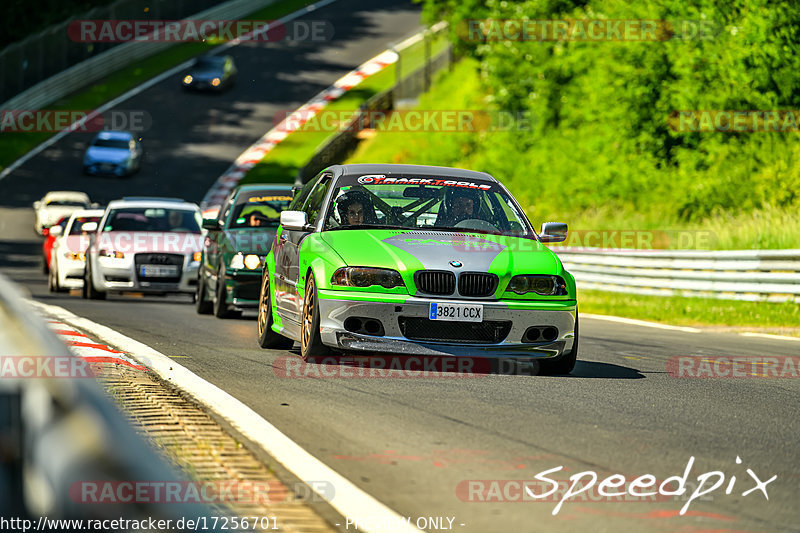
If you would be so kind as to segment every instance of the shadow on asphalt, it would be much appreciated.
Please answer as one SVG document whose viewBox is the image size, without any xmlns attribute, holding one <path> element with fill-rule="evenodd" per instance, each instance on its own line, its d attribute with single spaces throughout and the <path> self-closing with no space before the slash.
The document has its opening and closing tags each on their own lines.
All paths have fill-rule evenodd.
<svg viewBox="0 0 800 533">
<path fill-rule="evenodd" d="M 381 353 L 374 353 L 367 355 L 336 355 L 312 358 L 307 365 L 362 367 L 376 370 L 395 369 L 399 371 L 418 371 L 449 372 L 457 373 L 457 368 L 461 368 L 455 357 L 420 357 Z M 564 378 L 641 379 L 647 377 L 633 368 L 607 363 L 579 361 L 571 374 L 551 376 Z M 527 366 L 518 366 L 510 361 L 491 358 L 473 357 L 471 366 L 462 373 L 480 375 L 505 375 L 527 377 L 538 377 L 531 374 Z M 298 344 L 287 352 L 297 357 L 299 365 L 302 360 Z"/>
<path fill-rule="evenodd" d="M 572 373 L 562 377 L 575 378 L 590 378 L 613 379 L 640 379 L 645 378 L 645 375 L 632 368 L 608 363 L 584 361 L 578 360 L 575 368 Z"/>
</svg>

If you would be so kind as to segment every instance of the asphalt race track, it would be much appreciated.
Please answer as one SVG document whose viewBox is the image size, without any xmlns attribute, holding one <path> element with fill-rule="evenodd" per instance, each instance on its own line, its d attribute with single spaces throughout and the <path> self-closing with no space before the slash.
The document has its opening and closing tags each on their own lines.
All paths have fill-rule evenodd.
<svg viewBox="0 0 800 533">
<path fill-rule="evenodd" d="M 797 356 L 800 342 L 747 337 L 732 333 L 691 333 L 582 318 L 580 359 L 573 375 L 551 377 L 481 374 L 463 378 L 395 379 L 281 377 L 287 357 L 298 358 L 297 352 L 258 349 L 254 314 L 237 321 L 197 315 L 188 297 L 111 297 L 106 301 L 85 301 L 76 294 L 50 294 L 40 267 L 41 241 L 33 232 L 32 202 L 49 190 L 77 188 L 101 203 L 128 193 L 179 196 L 197 202 L 232 159 L 270 127 L 275 113 L 301 104 L 349 70 L 415 30 L 419 24 L 418 7 L 398 1 L 375 2 L 342 0 L 315 13 L 333 22 L 337 36 L 329 43 L 242 45 L 231 49 L 241 74 L 236 89 L 221 95 L 186 94 L 180 91 L 178 75 L 125 102 L 124 109 L 146 109 L 155 120 L 144 141 L 147 152 L 142 172 L 128 179 L 92 178 L 81 175 L 80 159 L 89 134 L 71 134 L 0 181 L 0 270 L 28 289 L 34 298 L 103 324 L 171 356 L 182 356 L 178 362 L 247 404 L 309 452 L 404 517 L 454 517 L 452 529 L 471 532 L 518 531 L 798 532 L 800 525 L 797 497 L 800 484 L 799 414 L 800 379 L 678 379 L 667 374 L 667 359 L 677 356 Z M 684 516 L 677 515 L 687 497 L 645 501 L 597 502 L 572 497 L 552 516 L 558 501 L 523 501 L 513 481 L 532 480 L 537 473 L 564 465 L 552 478 L 564 480 L 577 472 L 595 471 L 600 479 L 616 473 L 631 479 L 648 473 L 660 480 L 683 475 L 690 457 L 696 458 L 687 485 L 691 493 L 700 474 L 719 470 L 726 477 L 720 488 L 692 502 Z M 491 502 L 475 501 L 469 487 L 502 487 Z M 758 490 L 741 495 L 756 485 L 747 468 L 763 481 L 778 475 L 766 488 L 769 500 Z M 724 494 L 732 475 L 737 477 L 732 493 Z"/>
</svg>

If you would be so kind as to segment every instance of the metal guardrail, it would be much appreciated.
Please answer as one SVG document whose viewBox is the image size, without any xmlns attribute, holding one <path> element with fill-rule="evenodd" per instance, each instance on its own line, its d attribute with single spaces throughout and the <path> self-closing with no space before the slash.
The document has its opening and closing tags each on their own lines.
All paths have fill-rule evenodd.
<svg viewBox="0 0 800 533">
<path fill-rule="evenodd" d="M 39 109 L 130 64 L 144 59 L 176 44 L 172 42 L 131 42 L 118 45 L 100 54 L 85 60 L 42 81 L 0 104 L 1 109 L 25 109 L 30 110 Z M 192 15 L 186 19 L 237 19 L 276 2 L 278 0 L 233 0 Z"/>
<path fill-rule="evenodd" d="M 710 251 L 678 250 L 598 250 L 552 246 L 552 250 L 557 253 L 566 269 L 574 275 L 580 288 L 663 296 L 677 295 L 753 301 L 792 302 L 800 303 L 800 249 L 778 250 Z"/>
<path fill-rule="evenodd" d="M 125 518 L 130 520 L 155 519 L 172 519 L 174 524 L 182 517 L 213 515 L 205 505 L 180 503 L 118 502 L 86 503 L 75 497 L 77 484 L 86 481 L 102 482 L 129 481 L 154 482 L 185 481 L 132 427 L 94 379 L 70 377 L 4 377 L 0 377 L 0 492 L 0 516 L 27 519 L 45 516 L 51 519 L 88 519 Z M 76 358 L 25 302 L 18 288 L 0 274 L 0 361 L 7 363 L 6 358 L 35 357 Z M 6 364 L 0 364 L 3 373 L 7 368 Z"/>
</svg>

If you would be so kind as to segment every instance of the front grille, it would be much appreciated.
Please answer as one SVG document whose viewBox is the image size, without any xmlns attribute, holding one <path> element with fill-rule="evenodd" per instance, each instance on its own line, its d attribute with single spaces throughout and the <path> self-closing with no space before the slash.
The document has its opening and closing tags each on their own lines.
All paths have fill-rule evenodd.
<svg viewBox="0 0 800 533">
<path fill-rule="evenodd" d="M 421 317 L 400 317 L 399 318 L 399 325 L 402 335 L 411 340 L 462 343 L 496 344 L 503 341 L 508 335 L 512 326 L 512 321 L 484 321 L 479 323 L 432 320 Z"/>
<path fill-rule="evenodd" d="M 142 281 L 160 283 L 176 283 L 180 282 L 184 256 L 180 254 L 152 253 L 140 253 L 134 255 L 134 261 L 137 280 Z M 177 266 L 177 275 L 173 276 L 143 276 L 141 267 L 142 265 Z"/>
<path fill-rule="evenodd" d="M 484 297 L 493 295 L 499 282 L 498 276 L 494 274 L 477 272 L 464 272 L 459 275 L 458 282 L 458 290 L 460 295 L 471 297 Z"/>
<path fill-rule="evenodd" d="M 438 295 L 450 295 L 454 293 L 456 284 L 456 279 L 454 273 L 447 271 L 425 270 L 423 271 L 417 271 L 414 276 L 415 283 L 419 291 L 429 294 Z"/>
</svg>

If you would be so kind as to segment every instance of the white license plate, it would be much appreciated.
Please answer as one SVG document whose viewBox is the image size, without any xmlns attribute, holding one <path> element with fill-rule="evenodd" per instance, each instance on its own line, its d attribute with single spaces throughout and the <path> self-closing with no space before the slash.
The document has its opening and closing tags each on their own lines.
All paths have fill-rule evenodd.
<svg viewBox="0 0 800 533">
<path fill-rule="evenodd" d="M 142 265 L 140 268 L 140 275 L 143 277 L 174 277 L 178 275 L 178 267 L 175 265 Z"/>
<path fill-rule="evenodd" d="M 429 318 L 432 320 L 471 322 L 482 322 L 483 318 L 483 305 L 479 304 L 458 304 L 431 302 L 429 306 Z"/>
</svg>

